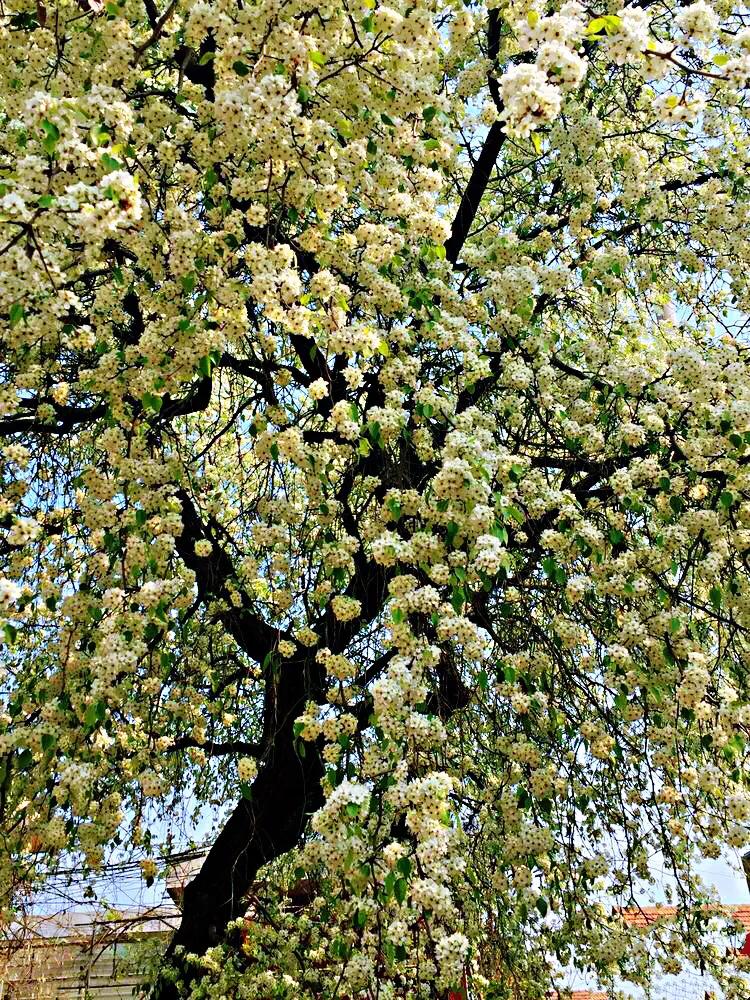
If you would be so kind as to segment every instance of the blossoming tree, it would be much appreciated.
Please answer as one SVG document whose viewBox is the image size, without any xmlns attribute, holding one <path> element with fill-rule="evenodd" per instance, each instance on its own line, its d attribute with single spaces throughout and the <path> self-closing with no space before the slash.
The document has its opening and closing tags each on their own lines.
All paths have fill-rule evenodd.
<svg viewBox="0 0 750 1000">
<path fill-rule="evenodd" d="M 155 997 L 439 997 L 467 982 L 482 997 L 541 996 L 571 959 L 603 978 L 646 982 L 651 966 L 719 960 L 702 934 L 708 911 L 694 865 L 750 838 L 746 739 L 750 722 L 750 359 L 742 334 L 750 307 L 748 220 L 750 12 L 727 1 L 642 0 L 628 7 L 550 0 L 394 0 L 197 0 L 4 0 L 0 14 L 0 624 L 3 628 L 0 733 L 0 878 L 5 920 L 20 893 L 74 856 L 94 870 L 121 844 L 141 851 L 146 876 L 157 871 L 148 824 L 164 826 L 183 804 L 223 803 L 223 823 L 186 899 Z M 682 924 L 636 940 L 616 914 L 637 897 L 655 853 L 670 875 Z M 239 925 L 252 899 L 258 920 Z"/>
</svg>

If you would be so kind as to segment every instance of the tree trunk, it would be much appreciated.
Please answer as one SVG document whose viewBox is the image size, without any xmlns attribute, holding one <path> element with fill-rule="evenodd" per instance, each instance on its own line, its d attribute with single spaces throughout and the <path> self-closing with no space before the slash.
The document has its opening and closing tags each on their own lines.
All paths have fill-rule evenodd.
<svg viewBox="0 0 750 1000">
<path fill-rule="evenodd" d="M 195 969 L 184 961 L 184 953 L 200 955 L 223 940 L 228 924 L 246 913 L 248 893 L 261 866 L 286 853 L 299 843 L 308 818 L 323 802 L 321 784 L 323 765 L 315 745 L 306 745 L 303 757 L 296 750 L 293 729 L 294 721 L 304 710 L 304 686 L 300 683 L 295 697 L 277 706 L 283 722 L 270 743 L 270 758 L 264 763 L 252 785 L 250 798 L 239 802 L 213 844 L 198 874 L 185 888 L 181 923 L 168 948 L 164 964 L 151 993 L 151 1000 L 180 1000 L 188 994 L 190 980 L 195 978 Z M 293 671 L 298 665 L 290 664 L 285 668 Z"/>
</svg>

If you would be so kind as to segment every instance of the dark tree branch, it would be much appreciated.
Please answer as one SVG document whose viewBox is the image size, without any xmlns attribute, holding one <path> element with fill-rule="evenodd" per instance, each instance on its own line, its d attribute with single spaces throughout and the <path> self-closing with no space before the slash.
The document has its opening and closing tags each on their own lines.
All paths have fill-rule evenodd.
<svg viewBox="0 0 750 1000">
<path fill-rule="evenodd" d="M 228 584 L 236 579 L 235 569 L 231 559 L 219 543 L 215 533 L 201 519 L 189 495 L 183 490 L 178 490 L 177 495 L 182 507 L 183 533 L 176 538 L 176 549 L 184 563 L 195 572 L 199 596 L 202 602 L 216 597 L 225 601 L 228 607 L 220 613 L 220 619 L 241 648 L 256 662 L 262 663 L 284 635 L 281 631 L 270 626 L 262 618 L 255 614 L 246 595 L 242 593 L 242 606 L 236 609 L 229 600 Z M 195 552 L 195 543 L 203 538 L 209 540 L 213 547 L 209 556 L 198 556 Z"/>
<path fill-rule="evenodd" d="M 447 259 L 455 266 L 464 244 L 468 236 L 500 151 L 506 138 L 501 122 L 496 122 L 490 127 L 481 152 L 465 190 L 451 228 L 451 234 L 445 245 Z"/>
<path fill-rule="evenodd" d="M 229 922 L 245 913 L 248 895 L 260 866 L 292 849 L 300 841 L 309 815 L 321 806 L 323 766 L 318 752 L 312 747 L 300 754 L 293 726 L 310 698 L 319 698 L 325 683 L 325 670 L 315 662 L 314 654 L 305 653 L 293 661 L 286 661 L 280 669 L 267 669 L 262 744 L 253 747 L 254 754 L 262 757 L 262 764 L 251 789 L 251 798 L 241 798 L 212 846 L 198 875 L 186 886 L 182 921 L 168 948 L 166 964 L 151 993 L 155 1000 L 175 1000 L 186 995 L 184 987 L 175 982 L 175 976 L 191 980 L 192 972 L 181 960 L 178 948 L 198 955 L 221 940 Z M 235 577 L 231 558 L 219 545 L 213 531 L 201 519 L 189 495 L 181 490 L 178 495 L 182 506 L 183 534 L 177 538 L 178 553 L 195 573 L 201 600 L 225 597 L 228 582 Z M 229 607 L 220 617 L 228 631 L 249 656 L 261 663 L 274 648 L 281 634 L 253 613 L 244 595 L 242 608 Z M 208 538 L 214 547 L 208 557 L 195 555 L 195 541 Z"/>
<path fill-rule="evenodd" d="M 211 398 L 212 382 L 211 377 L 203 377 L 195 386 L 193 391 L 186 397 L 182 399 L 173 399 L 167 395 L 163 399 L 162 408 L 159 414 L 159 419 L 163 421 L 203 410 L 208 406 Z"/>
<path fill-rule="evenodd" d="M 499 154 L 506 138 L 502 123 L 496 121 L 490 128 L 483 147 L 462 197 L 451 228 L 451 234 L 445 245 L 447 259 L 452 265 L 456 264 L 469 233 Z M 488 86 L 494 102 L 498 110 L 502 109 L 498 83 L 493 72 L 494 66 L 499 54 L 501 30 L 501 17 L 498 10 L 494 9 L 489 12 L 487 33 L 488 57 L 493 64 L 488 77 Z"/>
<path fill-rule="evenodd" d="M 192 737 L 179 737 L 164 752 L 171 753 L 190 748 L 199 748 L 210 756 L 220 756 L 234 754 L 243 754 L 253 757 L 258 757 L 263 749 L 260 743 L 236 740 L 217 743 L 212 741 L 200 742 Z"/>
<path fill-rule="evenodd" d="M 32 416 L 17 416 L 0 421 L 0 436 L 17 433 L 28 432 L 57 435 L 70 432 L 77 426 L 81 424 L 90 424 L 100 419 L 105 415 L 107 407 L 104 403 L 88 408 L 79 408 L 51 403 L 55 410 L 57 421 L 53 423 L 42 422 Z M 28 405 L 38 406 L 37 402 Z"/>
</svg>

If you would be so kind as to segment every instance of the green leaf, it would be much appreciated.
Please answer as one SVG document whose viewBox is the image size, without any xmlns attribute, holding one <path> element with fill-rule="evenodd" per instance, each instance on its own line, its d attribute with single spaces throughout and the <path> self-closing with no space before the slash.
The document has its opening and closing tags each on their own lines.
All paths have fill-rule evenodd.
<svg viewBox="0 0 750 1000">
<path fill-rule="evenodd" d="M 396 899 L 400 904 L 404 903 L 407 897 L 408 889 L 408 884 L 405 878 L 400 878 L 395 881 L 394 888 L 394 894 Z"/>
<path fill-rule="evenodd" d="M 396 877 L 395 872 L 389 872 L 384 881 L 384 894 L 387 900 L 392 895 L 393 895 Z"/>
<path fill-rule="evenodd" d="M 339 959 L 346 960 L 348 959 L 350 951 L 349 947 L 345 941 L 341 938 L 336 938 L 331 945 L 331 952 L 334 957 Z"/>
<path fill-rule="evenodd" d="M 13 645 L 17 638 L 18 632 L 17 628 L 7 621 L 3 626 L 3 630 L 6 640 L 9 645 Z"/>
<path fill-rule="evenodd" d="M 555 578 L 557 568 L 557 564 L 554 558 L 550 556 L 543 559 L 542 564 L 543 571 L 546 576 L 551 579 Z"/>
<path fill-rule="evenodd" d="M 111 141 L 111 135 L 102 124 L 96 124 L 89 130 L 89 136 L 93 145 L 98 146 L 104 145 Z"/>
<path fill-rule="evenodd" d="M 46 119 L 41 121 L 41 126 L 45 136 L 42 142 L 42 146 L 49 155 L 53 155 L 58 141 L 60 137 L 60 133 L 58 127 L 53 123 Z"/>
<path fill-rule="evenodd" d="M 150 393 L 145 393 L 141 398 L 141 403 L 146 411 L 157 413 L 161 410 L 163 403 L 163 398 L 158 395 Z"/>
<path fill-rule="evenodd" d="M 613 34 L 618 30 L 621 24 L 621 18 L 616 15 L 605 15 L 594 19 L 589 23 L 586 29 L 586 34 L 590 36 L 598 34 L 603 31 L 607 34 Z"/>
<path fill-rule="evenodd" d="M 513 505 L 509 505 L 504 512 L 506 519 L 512 519 L 522 525 L 525 521 L 525 516 L 520 510 L 520 509 Z"/>
<path fill-rule="evenodd" d="M 104 702 L 100 700 L 92 703 L 88 706 L 84 715 L 84 722 L 87 727 L 92 728 L 105 719 L 105 711 L 106 707 Z"/>
<path fill-rule="evenodd" d="M 316 65 L 320 67 L 324 66 L 326 63 L 326 57 L 320 52 L 316 50 L 313 50 L 308 53 L 308 59 Z"/>
<path fill-rule="evenodd" d="M 117 159 L 106 153 L 104 153 L 101 158 L 102 165 L 108 173 L 122 169 L 122 163 Z"/>
<path fill-rule="evenodd" d="M 409 858 L 404 857 L 399 859 L 396 865 L 397 870 L 406 878 L 411 874 L 412 866 L 411 862 Z"/>
<path fill-rule="evenodd" d="M 507 528 L 496 521 L 492 529 L 492 534 L 500 540 L 503 545 L 506 545 L 509 537 Z"/>
<path fill-rule="evenodd" d="M 23 307 L 20 303 L 14 303 L 10 306 L 9 313 L 9 321 L 11 328 L 15 326 L 25 318 L 25 311 Z"/>
</svg>

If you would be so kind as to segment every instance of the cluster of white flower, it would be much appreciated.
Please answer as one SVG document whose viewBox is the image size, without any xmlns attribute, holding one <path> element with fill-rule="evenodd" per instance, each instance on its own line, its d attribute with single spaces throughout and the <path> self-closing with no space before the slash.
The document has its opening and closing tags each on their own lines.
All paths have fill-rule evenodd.
<svg viewBox="0 0 750 1000">
<path fill-rule="evenodd" d="M 616 30 L 604 40 L 608 58 L 618 65 L 641 64 L 649 47 L 649 35 L 650 21 L 647 11 L 637 6 L 633 5 L 620 10 L 618 14 L 619 23 Z"/>
<path fill-rule="evenodd" d="M 329 387 L 325 380 L 320 377 L 309 384 L 308 389 L 311 398 L 316 401 L 322 400 L 328 395 Z"/>
<path fill-rule="evenodd" d="M 675 18 L 675 24 L 684 34 L 688 38 L 703 43 L 711 42 L 715 36 L 720 24 L 720 20 L 715 10 L 704 0 L 696 0 L 692 4 L 679 10 Z"/>
<path fill-rule="evenodd" d="M 386 730 L 397 735 L 403 723 L 404 716 L 411 711 L 411 707 L 420 703 L 426 698 L 427 690 L 422 671 L 416 662 L 411 662 L 407 657 L 397 656 L 389 664 L 386 673 L 373 684 L 372 691 L 374 712 Z"/>
<path fill-rule="evenodd" d="M 343 622 L 353 620 L 359 617 L 361 610 L 361 602 L 353 598 L 341 595 L 336 595 L 331 602 L 331 606 L 333 613 L 338 620 Z"/>
<path fill-rule="evenodd" d="M 460 983 L 469 953 L 470 944 L 466 936 L 460 933 L 445 935 L 438 940 L 435 947 L 435 955 L 440 968 L 442 982 L 446 987 Z"/>
<path fill-rule="evenodd" d="M 251 783 L 257 775 L 258 769 L 257 763 L 255 759 L 247 757 L 241 757 L 237 763 L 237 769 L 240 780 L 245 783 Z"/>
<path fill-rule="evenodd" d="M 139 778 L 140 786 L 144 796 L 148 798 L 154 798 L 162 796 L 166 789 L 166 784 L 163 778 L 153 771 L 144 771 Z"/>
<path fill-rule="evenodd" d="M 22 593 L 21 588 L 13 581 L 3 577 L 0 580 L 0 609 L 7 610 L 16 605 Z"/>
<path fill-rule="evenodd" d="M 536 51 L 535 64 L 517 64 L 506 70 L 500 79 L 500 88 L 503 105 L 503 117 L 507 123 L 507 130 L 514 135 L 524 136 L 557 118 L 561 110 L 564 92 L 577 90 L 586 75 L 588 64 L 576 51 L 585 33 L 585 8 L 576 0 L 567 0 L 557 12 L 544 18 L 534 11 L 516 27 L 521 51 Z"/>
<path fill-rule="evenodd" d="M 506 562 L 507 552 L 499 538 L 494 535 L 483 534 L 478 537 L 476 542 L 477 550 L 474 560 L 475 569 L 491 575 L 497 574 Z"/>
<path fill-rule="evenodd" d="M 684 707 L 695 709 L 704 697 L 711 678 L 705 667 L 693 662 L 684 673 L 676 694 L 677 701 Z"/>
<path fill-rule="evenodd" d="M 332 406 L 330 417 L 330 423 L 334 430 L 346 440 L 354 440 L 358 438 L 360 433 L 360 425 L 351 404 L 342 400 Z"/>
</svg>

